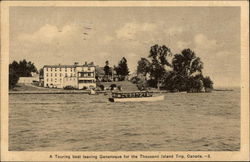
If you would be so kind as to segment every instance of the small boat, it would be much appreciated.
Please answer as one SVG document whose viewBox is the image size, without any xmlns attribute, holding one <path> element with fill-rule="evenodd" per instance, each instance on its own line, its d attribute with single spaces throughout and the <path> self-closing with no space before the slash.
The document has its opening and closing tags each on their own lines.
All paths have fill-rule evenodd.
<svg viewBox="0 0 250 162">
<path fill-rule="evenodd" d="M 146 101 L 148 102 L 159 101 L 164 100 L 164 95 L 157 96 L 153 96 L 153 93 L 151 92 L 147 92 L 148 91 L 144 92 L 118 92 L 112 93 L 112 97 L 110 98 L 109 99 L 110 102 L 142 102 Z"/>
</svg>

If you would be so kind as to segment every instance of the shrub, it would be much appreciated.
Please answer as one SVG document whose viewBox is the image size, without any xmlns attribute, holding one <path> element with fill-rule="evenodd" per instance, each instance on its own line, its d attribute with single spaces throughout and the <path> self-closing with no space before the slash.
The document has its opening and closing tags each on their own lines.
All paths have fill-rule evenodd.
<svg viewBox="0 0 250 162">
<path fill-rule="evenodd" d="M 117 85 L 119 86 L 117 87 L 119 91 L 122 91 L 122 86 L 121 85 Z"/>
<path fill-rule="evenodd" d="M 102 85 L 97 86 L 102 90 L 104 90 L 105 86 L 104 88 L 104 85 L 100 84 Z"/>
<path fill-rule="evenodd" d="M 76 88 L 72 86 L 66 86 L 62 89 L 69 90 L 75 90 Z"/>
<path fill-rule="evenodd" d="M 211 79 L 209 78 L 211 77 L 205 77 L 201 80 L 203 80 L 204 87 L 207 88 L 213 89 L 213 83 Z"/>
<path fill-rule="evenodd" d="M 81 89 L 83 90 L 87 90 L 89 88 L 85 86 Z"/>
<path fill-rule="evenodd" d="M 117 87 L 117 85 L 115 84 L 111 84 L 110 86 L 111 90 L 115 90 L 113 89 Z"/>
</svg>

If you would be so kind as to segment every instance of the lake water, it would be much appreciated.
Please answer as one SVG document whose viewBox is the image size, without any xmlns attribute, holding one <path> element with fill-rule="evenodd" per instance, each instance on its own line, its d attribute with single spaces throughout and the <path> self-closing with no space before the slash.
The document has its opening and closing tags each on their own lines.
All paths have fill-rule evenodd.
<svg viewBox="0 0 250 162">
<path fill-rule="evenodd" d="M 9 96 L 10 100 L 9 109 L 9 150 L 14 151 L 24 150 L 49 151 L 158 151 L 222 151 L 231 150 L 235 151 L 240 149 L 240 90 L 233 91 L 216 91 L 212 93 L 195 93 L 191 94 L 173 93 L 166 93 L 164 101 L 156 102 L 130 103 L 114 103 L 108 102 L 108 97 L 103 95 L 91 96 L 84 94 L 14 94 Z"/>
</svg>

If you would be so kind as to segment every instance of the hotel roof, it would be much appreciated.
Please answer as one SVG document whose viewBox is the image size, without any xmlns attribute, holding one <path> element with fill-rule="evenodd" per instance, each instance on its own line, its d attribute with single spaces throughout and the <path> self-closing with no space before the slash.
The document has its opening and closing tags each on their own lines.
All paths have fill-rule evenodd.
<svg viewBox="0 0 250 162">
<path fill-rule="evenodd" d="M 58 64 L 60 65 L 44 65 L 44 68 L 69 68 L 84 67 L 95 67 L 95 65 L 93 64 L 88 64 L 78 65 L 80 64 L 76 65 L 62 65 Z"/>
</svg>

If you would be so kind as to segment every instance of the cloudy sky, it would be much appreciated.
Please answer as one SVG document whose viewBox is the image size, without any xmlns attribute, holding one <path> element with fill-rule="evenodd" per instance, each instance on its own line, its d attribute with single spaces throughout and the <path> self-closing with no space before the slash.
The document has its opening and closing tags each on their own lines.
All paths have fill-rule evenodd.
<svg viewBox="0 0 250 162">
<path fill-rule="evenodd" d="M 240 8 L 236 7 L 112 7 L 12 7 L 10 10 L 10 61 L 24 59 L 34 62 L 39 69 L 44 65 L 63 64 L 72 64 L 75 62 L 83 63 L 93 61 L 96 65 L 104 66 L 107 59 L 111 65 L 116 65 L 123 56 L 127 58 L 130 71 L 135 71 L 137 65 L 137 61 L 142 57 L 147 57 L 151 46 L 155 44 L 164 45 L 170 47 L 173 53 L 178 53 L 185 48 L 189 48 L 195 51 L 197 55 L 204 63 L 204 74 L 210 76 L 215 83 L 215 86 L 240 86 Z"/>
</svg>

